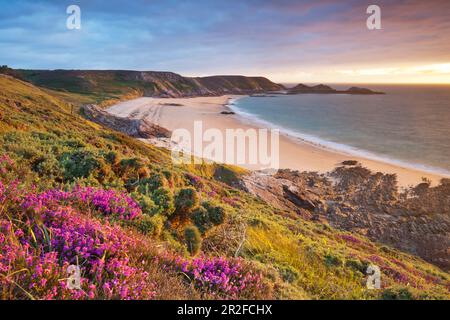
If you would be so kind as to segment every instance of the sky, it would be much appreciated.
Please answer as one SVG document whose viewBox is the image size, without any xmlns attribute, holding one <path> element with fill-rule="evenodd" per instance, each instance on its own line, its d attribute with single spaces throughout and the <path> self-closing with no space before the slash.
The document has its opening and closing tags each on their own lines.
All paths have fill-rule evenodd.
<svg viewBox="0 0 450 320">
<path fill-rule="evenodd" d="M 265 76 L 276 82 L 289 83 L 450 83 L 450 0 L 375 1 L 351 0 L 332 1 L 328 0 L 305 1 L 230 0 L 226 1 L 204 0 L 180 1 L 171 0 L 81 1 L 0 0 L 0 64 L 16 68 L 39 69 L 110 69 L 172 71 L 187 76 L 199 76 L 223 74 L 239 74 L 251 76 Z M 68 29 L 66 23 L 69 16 L 66 12 L 68 5 L 78 5 L 81 11 L 81 29 Z M 381 29 L 368 30 L 366 22 L 370 15 L 366 11 L 369 5 L 375 5 L 381 9 Z"/>
</svg>

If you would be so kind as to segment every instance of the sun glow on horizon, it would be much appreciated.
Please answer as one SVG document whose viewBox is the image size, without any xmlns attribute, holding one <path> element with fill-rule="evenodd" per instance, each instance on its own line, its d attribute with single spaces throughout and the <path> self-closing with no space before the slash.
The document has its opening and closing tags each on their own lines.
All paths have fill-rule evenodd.
<svg viewBox="0 0 450 320">
<path fill-rule="evenodd" d="M 282 72 L 273 71 L 266 75 L 272 80 L 277 82 L 292 83 L 298 82 L 313 83 L 372 83 L 387 84 L 391 83 L 402 84 L 450 84 L 450 63 L 444 63 L 420 64 L 413 65 L 393 66 L 380 67 L 364 66 L 351 67 L 353 66 L 333 67 L 328 67 L 322 66 L 318 68 L 309 67 L 307 70 L 297 71 L 293 70 Z"/>
</svg>

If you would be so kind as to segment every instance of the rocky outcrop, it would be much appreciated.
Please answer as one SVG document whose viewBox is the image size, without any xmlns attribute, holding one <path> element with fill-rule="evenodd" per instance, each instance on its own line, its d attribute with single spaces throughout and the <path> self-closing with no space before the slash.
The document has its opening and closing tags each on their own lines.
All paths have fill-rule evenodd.
<svg viewBox="0 0 450 320">
<path fill-rule="evenodd" d="M 426 260 L 439 266 L 446 270 L 450 270 L 450 180 L 443 180 L 439 186 L 432 187 L 426 182 L 408 190 L 399 192 L 395 175 L 375 173 L 358 165 L 339 167 L 327 175 L 321 175 L 316 173 L 280 170 L 274 176 L 256 172 L 244 178 L 243 183 L 245 189 L 278 208 L 297 213 L 300 218 L 326 222 L 337 228 L 359 233 L 373 240 L 419 256 Z"/>
<path fill-rule="evenodd" d="M 308 86 L 303 84 L 299 84 L 292 88 L 288 89 L 287 94 L 303 94 L 307 93 L 322 94 L 361 94 L 365 95 L 378 94 L 385 94 L 382 92 L 372 91 L 372 90 L 365 88 L 356 87 L 352 87 L 346 90 L 337 90 L 329 86 L 321 84 L 313 86 Z"/>
<path fill-rule="evenodd" d="M 113 115 L 100 108 L 95 105 L 84 105 L 81 110 L 85 117 L 94 122 L 136 138 L 145 138 L 145 139 L 170 137 L 170 131 L 157 125 L 141 119 L 122 118 Z"/>
</svg>

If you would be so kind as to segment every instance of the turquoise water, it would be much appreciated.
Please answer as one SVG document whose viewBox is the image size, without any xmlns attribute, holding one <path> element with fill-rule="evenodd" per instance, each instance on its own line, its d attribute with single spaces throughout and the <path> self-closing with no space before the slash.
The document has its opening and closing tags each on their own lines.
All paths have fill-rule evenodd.
<svg viewBox="0 0 450 320">
<path fill-rule="evenodd" d="M 385 161 L 432 172 L 450 174 L 450 86 L 399 86 L 378 86 L 370 85 L 369 88 L 386 92 L 386 95 L 327 95 L 313 94 L 291 95 L 278 95 L 274 97 L 246 97 L 235 100 L 230 107 L 251 121 L 263 122 L 267 126 L 278 128 L 288 134 L 330 148 L 353 154 Z"/>
</svg>

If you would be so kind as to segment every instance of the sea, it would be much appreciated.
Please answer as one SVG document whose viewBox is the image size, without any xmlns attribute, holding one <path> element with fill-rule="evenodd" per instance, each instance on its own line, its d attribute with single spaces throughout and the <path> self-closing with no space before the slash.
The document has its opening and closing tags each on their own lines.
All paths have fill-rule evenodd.
<svg viewBox="0 0 450 320">
<path fill-rule="evenodd" d="M 345 153 L 439 174 L 450 175 L 450 85 L 359 85 L 358 86 L 384 92 L 384 95 L 311 94 L 285 95 L 276 94 L 259 97 L 248 96 L 232 100 L 229 107 L 249 121 L 272 128 L 277 128 L 283 133 L 297 139 Z M 354 85 L 330 85 L 337 89 L 345 89 Z"/>
</svg>

